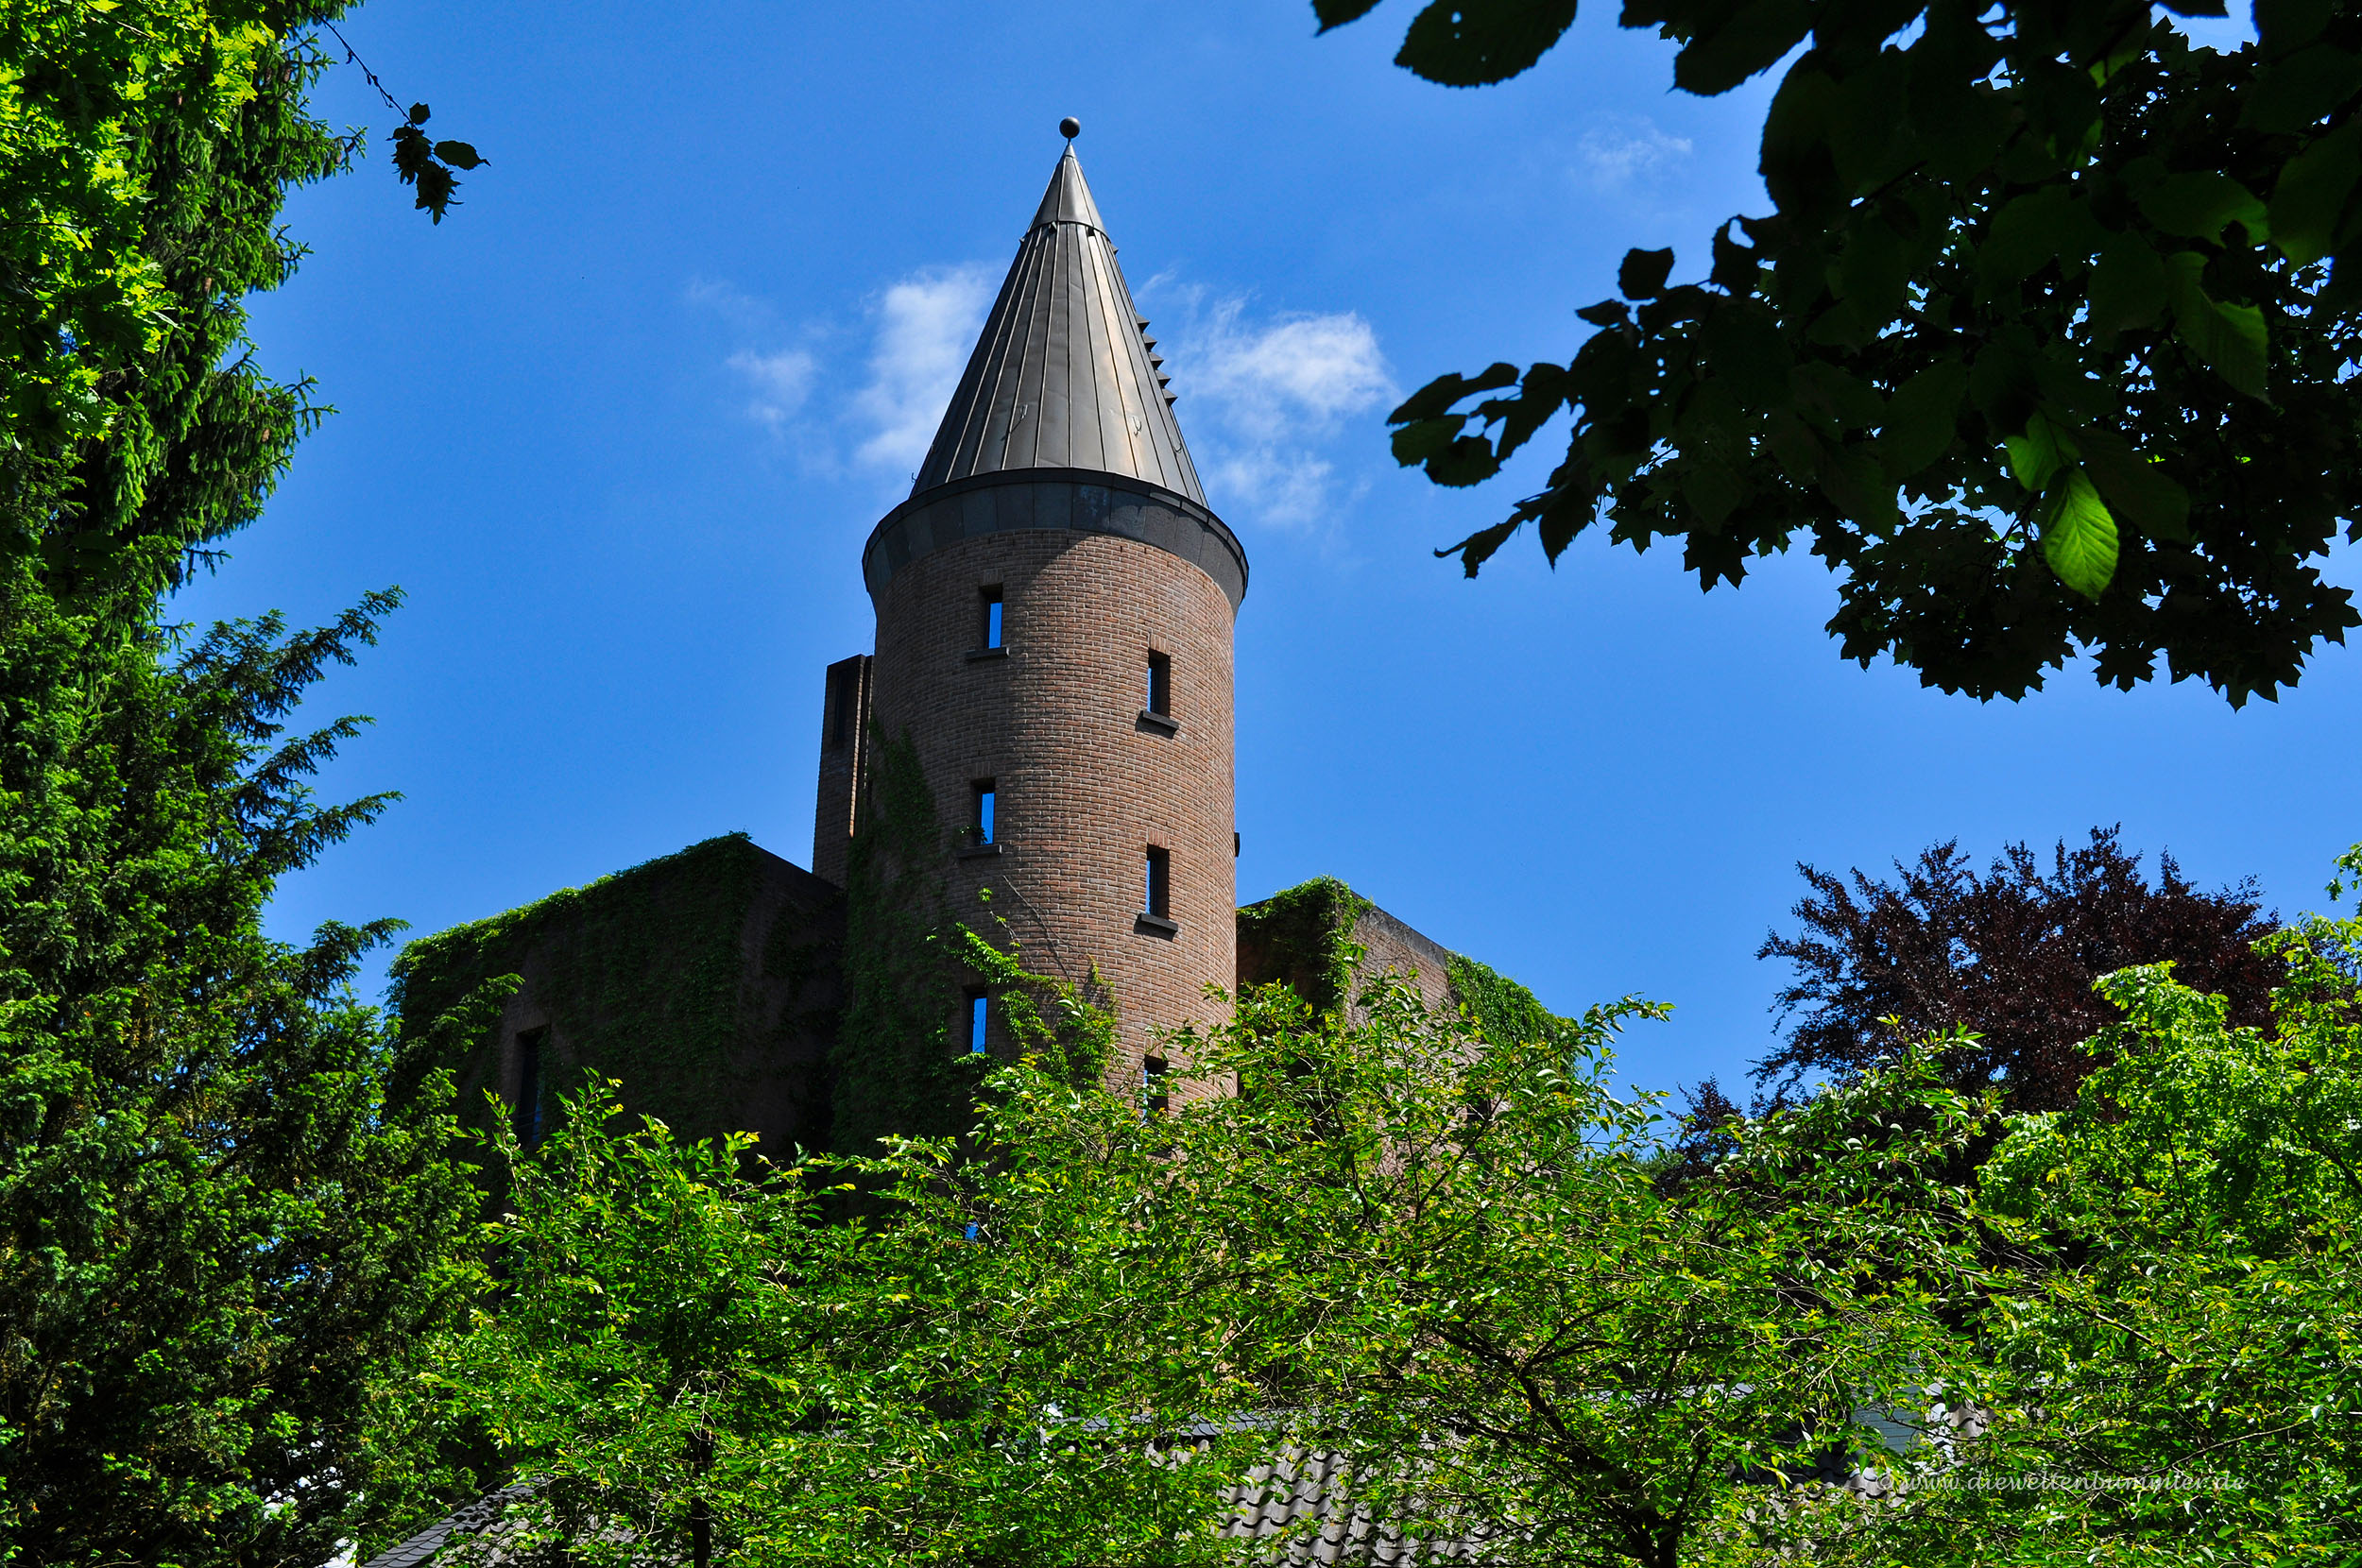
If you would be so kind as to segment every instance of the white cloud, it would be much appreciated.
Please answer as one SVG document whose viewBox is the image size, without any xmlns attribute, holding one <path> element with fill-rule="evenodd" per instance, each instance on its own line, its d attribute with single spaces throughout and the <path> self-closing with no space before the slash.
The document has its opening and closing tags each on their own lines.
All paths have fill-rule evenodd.
<svg viewBox="0 0 2362 1568">
<path fill-rule="evenodd" d="M 860 445 L 856 454 L 866 464 L 914 470 L 927 452 L 992 298 L 993 279 L 984 266 L 970 265 L 925 270 L 887 287 L 877 305 L 878 328 L 869 366 L 870 381 L 853 397 L 853 414 L 871 433 Z"/>
<path fill-rule="evenodd" d="M 1208 425 L 1192 442 L 1208 458 L 1206 476 L 1221 493 L 1221 503 L 1247 509 L 1267 523 L 1292 526 L 1317 525 L 1331 514 L 1334 465 L 1319 454 L 1318 444 L 1337 434 L 1347 418 L 1395 400 L 1397 394 L 1371 324 L 1356 313 L 1292 314 L 1260 322 L 1249 319 L 1244 298 L 1230 298 L 1205 309 L 1201 296 L 1184 293 L 1184 324 L 1175 332 L 1172 364 L 1185 426 Z"/>
<path fill-rule="evenodd" d="M 748 381 L 753 393 L 745 409 L 750 417 L 777 430 L 801 410 L 808 398 L 819 367 L 815 356 L 802 349 L 787 349 L 768 355 L 744 350 L 732 354 L 726 363 Z"/>
<path fill-rule="evenodd" d="M 748 397 L 742 409 L 748 418 L 781 434 L 809 401 L 821 366 L 817 356 L 804 348 L 760 349 L 748 347 L 730 352 L 723 363 L 742 380 Z M 743 343 L 779 340 L 784 334 L 778 312 L 769 300 L 743 290 L 727 281 L 700 277 L 690 281 L 682 295 L 687 304 L 718 316 L 735 339 Z M 810 330 L 796 335 L 810 337 Z"/>
<path fill-rule="evenodd" d="M 1645 118 L 1631 118 L 1599 126 L 1586 132 L 1577 145 L 1577 154 L 1590 181 L 1602 188 L 1620 188 L 1653 179 L 1689 158 L 1694 148 L 1690 140 L 1665 133 Z"/>
<path fill-rule="evenodd" d="M 743 332 L 768 329 L 776 323 L 777 313 L 768 300 L 747 293 L 727 280 L 697 277 L 691 280 L 684 291 L 684 298 L 691 305 L 715 313 L 733 327 Z"/>
<path fill-rule="evenodd" d="M 1292 527 L 1305 527 L 1322 522 L 1329 513 L 1329 484 L 1334 465 L 1306 450 L 1265 447 L 1227 452 L 1218 457 L 1207 475 L 1219 494 L 1240 496 L 1264 523 Z"/>
</svg>

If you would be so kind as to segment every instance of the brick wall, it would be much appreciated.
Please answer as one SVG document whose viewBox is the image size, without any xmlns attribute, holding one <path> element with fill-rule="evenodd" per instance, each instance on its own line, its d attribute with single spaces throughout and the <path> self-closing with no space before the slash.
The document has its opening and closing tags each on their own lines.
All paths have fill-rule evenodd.
<svg viewBox="0 0 2362 1568">
<path fill-rule="evenodd" d="M 857 826 L 857 809 L 869 741 L 870 656 L 859 655 L 829 666 L 825 677 L 812 871 L 841 889 L 845 885 L 851 839 Z"/>
<path fill-rule="evenodd" d="M 1355 976 L 1357 989 L 1388 971 L 1413 981 L 1430 1008 L 1448 1012 L 1453 1005 L 1449 950 L 1375 905 L 1362 912 L 1350 931 L 1351 940 L 1365 949 L 1365 956 Z"/>
<path fill-rule="evenodd" d="M 742 839 L 714 840 L 501 917 L 439 934 L 451 980 L 435 995 L 414 996 L 402 1014 L 404 1032 L 424 1030 L 479 979 L 512 972 L 522 979 L 492 1033 L 454 1065 L 462 1120 L 480 1123 L 488 1090 L 513 1107 L 520 1088 L 522 1040 L 538 1036 L 543 1106 L 580 1089 L 586 1067 L 622 1080 L 622 1098 L 632 1116 L 656 1115 L 689 1140 L 742 1130 L 759 1133 L 762 1152 L 784 1162 L 796 1145 L 821 1146 L 830 1131 L 826 1054 L 841 1004 L 842 897 L 835 888 Z M 670 1014 L 719 1014 L 727 1028 L 684 1056 Z"/>
<path fill-rule="evenodd" d="M 942 818 L 952 909 L 980 922 L 1005 917 L 1031 967 L 1081 983 L 1094 964 L 1116 997 L 1122 1026 L 1115 1079 L 1136 1082 L 1155 1028 L 1208 1016 L 1202 987 L 1235 978 L 1235 815 L 1231 601 L 1202 569 L 1149 543 L 1107 534 L 1023 529 L 955 540 L 912 560 L 880 587 L 871 709 L 886 736 L 911 735 Z M 1146 850 L 1154 844 L 1170 854 L 1172 933 L 1142 922 Z M 996 852 L 960 853 L 973 811 L 973 783 L 984 778 L 996 785 Z M 1171 658 L 1172 731 L 1143 718 L 1150 653 Z M 984 589 L 998 587 L 1003 603 L 1004 650 L 981 657 Z M 977 906 L 978 888 L 993 890 L 989 911 Z"/>
</svg>

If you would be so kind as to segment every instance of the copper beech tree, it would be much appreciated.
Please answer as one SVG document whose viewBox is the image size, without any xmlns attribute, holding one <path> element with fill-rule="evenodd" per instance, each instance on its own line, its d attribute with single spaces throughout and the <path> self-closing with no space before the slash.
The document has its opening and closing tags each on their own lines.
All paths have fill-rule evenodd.
<svg viewBox="0 0 2362 1568">
<path fill-rule="evenodd" d="M 1946 1057 L 1947 1077 L 1965 1092 L 1995 1088 L 2009 1111 L 2053 1111 L 2071 1105 L 2094 1060 L 2084 1044 L 2121 1019 L 2115 1005 L 2096 987 L 2100 977 L 2130 966 L 2171 962 L 2178 981 L 2227 998 L 2229 1021 L 2243 1028 L 2268 1025 L 2278 967 L 2254 946 L 2275 929 L 2251 880 L 2210 893 L 2190 883 L 2170 855 L 2161 855 L 2153 883 L 2114 829 L 2095 829 L 2081 848 L 2057 844 L 2047 864 L 2024 844 L 2009 846 L 1979 875 L 1953 841 L 1931 846 L 1888 881 L 1799 866 L 1812 892 L 1793 907 L 1798 931 L 1769 934 L 1757 956 L 1789 960 L 1795 973 L 1774 1004 L 1793 1024 L 1782 1044 L 1755 1065 L 1754 1080 L 1787 1095 L 1813 1077 L 1856 1077 L 1910 1039 L 1965 1030 L 1977 1037 Z"/>
</svg>

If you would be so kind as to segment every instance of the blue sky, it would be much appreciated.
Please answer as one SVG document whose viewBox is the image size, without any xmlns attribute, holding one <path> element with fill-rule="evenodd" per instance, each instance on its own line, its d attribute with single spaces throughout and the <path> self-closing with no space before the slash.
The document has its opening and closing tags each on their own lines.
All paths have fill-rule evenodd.
<svg viewBox="0 0 2362 1568">
<path fill-rule="evenodd" d="M 1760 90 L 1705 102 L 1670 93 L 1669 50 L 1593 7 L 1542 67 L 1501 88 L 1450 92 L 1391 67 L 1408 0 L 1321 39 L 1302 0 L 1207 0 L 1194 5 L 454 5 L 373 0 L 344 29 L 390 89 L 490 156 L 439 230 L 410 210 L 383 159 L 390 115 L 349 68 L 329 74 L 323 111 L 373 134 L 369 167 L 292 199 L 287 217 L 314 256 L 253 317 L 262 355 L 281 374 L 310 373 L 337 408 L 226 570 L 178 602 L 191 621 L 278 608 L 313 622 L 387 583 L 411 596 L 360 668 L 334 675 L 316 706 L 377 718 L 321 783 L 324 794 L 402 790 L 387 817 L 281 890 L 277 929 L 393 914 L 424 933 L 733 829 L 808 863 L 822 667 L 870 644 L 858 548 L 916 467 L 978 319 L 1054 163 L 1065 113 L 1129 278 L 1162 343 L 1212 501 L 1248 548 L 1254 577 L 1239 623 L 1241 897 L 1332 872 L 1433 937 L 1523 980 L 1559 1009 L 1635 991 L 1676 1004 L 1675 1018 L 1627 1042 L 1627 1076 L 1653 1087 L 1740 1073 L 1772 1040 L 1767 1005 L 1785 972 L 1752 956 L 1800 892 L 1794 862 L 1876 866 L 1954 835 L 1977 855 L 2113 824 L 2209 884 L 2253 874 L 2284 914 L 2319 905 L 2331 856 L 2362 835 L 2352 776 L 2362 694 L 2355 651 L 2325 650 L 2299 692 L 2234 714 L 2203 689 L 2101 690 L 2079 668 L 2027 703 L 1982 705 L 1925 690 L 1908 673 L 1841 663 L 1824 632 L 1833 585 L 1809 558 L 1772 562 L 1740 590 L 1702 595 L 1673 556 L 1579 543 L 1552 572 L 1521 542 L 1470 584 L 1429 552 L 1497 518 L 1538 467 L 1473 491 L 1441 492 L 1387 458 L 1382 417 L 1396 396 L 1440 371 L 1566 355 L 1626 247 L 1674 244 L 1691 276 L 1719 220 L 1764 205 L 1753 170 Z"/>
</svg>

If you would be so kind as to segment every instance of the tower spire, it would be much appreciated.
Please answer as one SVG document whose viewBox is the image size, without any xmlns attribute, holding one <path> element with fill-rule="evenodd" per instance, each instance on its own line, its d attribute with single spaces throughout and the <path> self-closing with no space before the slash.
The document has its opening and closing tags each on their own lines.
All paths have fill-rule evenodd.
<svg viewBox="0 0 2362 1568">
<path fill-rule="evenodd" d="M 1069 139 L 912 490 L 915 496 L 948 483 L 994 472 L 1037 469 L 1094 470 L 1146 481 L 1204 505 L 1205 494 L 1172 409 L 1175 397 L 1117 263 L 1116 252 Z M 1070 137 L 1080 129 L 1070 119 L 1059 128 Z"/>
</svg>

